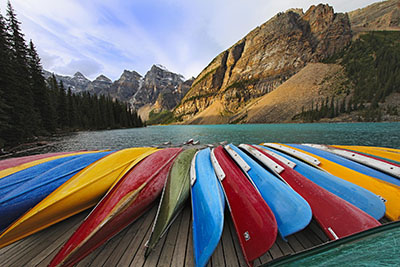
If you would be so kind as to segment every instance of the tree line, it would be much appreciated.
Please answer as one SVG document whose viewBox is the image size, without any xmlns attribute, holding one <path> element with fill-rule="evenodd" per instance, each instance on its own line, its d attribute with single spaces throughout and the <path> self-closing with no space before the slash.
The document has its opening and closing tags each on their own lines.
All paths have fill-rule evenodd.
<svg viewBox="0 0 400 267">
<path fill-rule="evenodd" d="M 53 76 L 46 80 L 43 75 L 43 70 L 40 59 L 32 40 L 27 44 L 12 6 L 8 1 L 5 18 L 0 12 L 0 146 L 17 144 L 39 135 L 47 135 L 58 132 L 77 130 L 94 130 L 115 128 L 142 127 L 143 123 L 135 110 L 130 109 L 126 104 L 113 99 L 108 96 L 95 96 L 88 93 L 74 94 Z"/>
</svg>

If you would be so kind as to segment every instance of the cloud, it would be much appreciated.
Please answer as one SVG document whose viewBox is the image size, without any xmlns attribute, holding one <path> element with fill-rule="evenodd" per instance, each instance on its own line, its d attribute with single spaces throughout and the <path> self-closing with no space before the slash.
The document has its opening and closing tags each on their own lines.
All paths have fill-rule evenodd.
<svg viewBox="0 0 400 267">
<path fill-rule="evenodd" d="M 277 13 L 295 7 L 306 9 L 319 2 L 304 0 L 297 1 L 291 0 L 282 1 L 262 0 L 200 0 L 195 1 L 179 0 L 96 0 L 91 1 L 71 0 L 11 0 L 27 39 L 33 39 L 43 63 L 44 68 L 62 74 L 72 74 L 79 70 L 93 80 L 101 72 L 112 79 L 117 79 L 124 69 L 135 70 L 144 75 L 152 64 L 159 63 L 171 70 L 182 74 L 186 77 L 196 76 L 215 56 L 235 43 L 253 29 L 266 21 Z M 333 0 L 329 3 L 339 12 L 349 11 L 373 3 L 375 0 Z M 5 1 L 1 1 L 0 7 L 4 15 Z"/>
</svg>

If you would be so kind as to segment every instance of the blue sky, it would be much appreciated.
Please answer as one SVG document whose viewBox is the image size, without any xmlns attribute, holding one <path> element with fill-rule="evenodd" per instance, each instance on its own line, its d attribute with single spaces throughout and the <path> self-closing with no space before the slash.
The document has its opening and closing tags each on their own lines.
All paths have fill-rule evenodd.
<svg viewBox="0 0 400 267">
<path fill-rule="evenodd" d="M 265 22 L 277 13 L 293 7 L 306 9 L 321 2 L 304 0 L 191 0 L 33 0 L 10 0 L 16 12 L 18 20 L 22 22 L 22 28 L 27 40 L 32 39 L 37 48 L 45 69 L 64 75 L 71 75 L 79 71 L 92 80 L 102 73 L 113 80 L 119 78 L 124 69 L 137 71 L 144 76 L 153 64 L 162 64 L 172 71 L 182 74 L 187 78 L 198 75 L 205 66 L 217 55 L 243 37 L 254 28 Z M 336 12 L 345 12 L 366 6 L 377 1 L 369 0 L 332 0 L 328 3 L 333 6 Z M 6 0 L 0 0 L 0 8 L 3 16 L 5 13 Z"/>
</svg>

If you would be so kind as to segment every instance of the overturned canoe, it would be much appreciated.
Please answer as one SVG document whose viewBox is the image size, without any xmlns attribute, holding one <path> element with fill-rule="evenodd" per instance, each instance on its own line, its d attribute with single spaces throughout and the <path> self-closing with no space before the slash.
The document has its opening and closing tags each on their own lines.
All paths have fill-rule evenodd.
<svg viewBox="0 0 400 267">
<path fill-rule="evenodd" d="M 306 145 L 294 144 L 288 144 L 292 147 L 300 149 L 309 152 L 313 154 L 324 158 L 338 164 L 342 166 L 363 174 L 370 176 L 389 183 L 400 187 L 400 180 L 392 176 L 385 173 L 359 163 L 355 162 L 351 160 L 322 149 Z"/>
<path fill-rule="evenodd" d="M 261 194 L 264 199 L 274 214 L 277 222 L 279 232 L 283 238 L 304 229 L 310 222 L 312 218 L 312 212 L 308 203 L 296 192 L 284 182 L 265 169 L 241 150 L 232 144 L 231 144 L 224 147 L 232 158 L 233 158 Z"/>
<path fill-rule="evenodd" d="M 191 198 L 193 222 L 192 228 L 193 232 L 193 249 L 196 266 L 204 266 L 206 265 L 218 244 L 222 234 L 224 222 L 224 207 L 225 203 L 222 189 L 215 175 L 213 167 L 210 158 L 210 149 L 207 148 L 200 151 L 193 157 L 190 176 L 191 178 Z"/>
<path fill-rule="evenodd" d="M 352 151 L 344 149 L 337 148 L 325 145 L 313 144 L 303 144 L 305 145 L 317 148 L 326 151 L 330 152 L 345 158 L 375 169 L 390 175 L 399 179 L 400 179 L 400 165 L 380 158 L 369 155 L 363 154 L 359 152 Z"/>
<path fill-rule="evenodd" d="M 145 256 L 147 257 L 154 248 L 160 239 L 165 233 L 183 208 L 190 194 L 190 170 L 191 162 L 197 150 L 198 149 L 187 149 L 178 155 L 173 164 L 167 178 L 162 194 L 156 217 L 155 219 L 150 237 L 146 245 L 146 249 Z"/>
<path fill-rule="evenodd" d="M 282 162 L 316 184 L 348 202 L 362 210 L 377 220 L 381 219 L 385 215 L 386 207 L 382 199 L 375 194 L 359 186 L 337 177 L 327 172 L 317 168 L 293 157 L 268 147 L 260 146 L 255 147 L 260 148 L 265 152 L 277 158 Z"/>
<path fill-rule="evenodd" d="M 319 167 L 336 176 L 343 179 L 356 184 L 380 196 L 385 200 L 386 210 L 386 215 L 389 219 L 394 220 L 398 220 L 400 217 L 400 192 L 399 187 L 355 171 L 340 165 L 334 162 L 306 151 L 305 150 L 295 149 L 298 151 L 315 158 L 320 162 Z M 284 147 L 293 148 L 289 146 L 281 144 L 277 144 Z"/>
<path fill-rule="evenodd" d="M 72 154 L 68 156 L 60 157 L 56 159 L 41 163 L 19 171 L 11 174 L 7 176 L 0 179 L 0 195 L 5 195 L 17 188 L 21 185 L 28 182 L 36 177 L 41 175 L 49 170 L 61 165 L 71 160 L 78 158 L 83 155 L 88 154 L 89 153 L 84 154 Z"/>
<path fill-rule="evenodd" d="M 331 147 L 341 148 L 350 150 L 363 153 L 369 154 L 369 155 L 381 157 L 389 160 L 394 161 L 398 164 L 400 164 L 400 151 L 399 149 L 395 149 L 382 147 L 362 146 L 352 146 L 338 145 L 334 145 Z"/>
<path fill-rule="evenodd" d="M 62 159 L 71 159 L 63 163 L 21 184 L 13 190 L 0 197 L 0 213 L 2 219 L 0 223 L 0 232 L 23 214 L 34 206 L 70 178 L 89 165 L 112 152 L 101 152 L 99 153 L 94 153 L 81 155 L 69 158 L 69 157 Z"/>
<path fill-rule="evenodd" d="M 353 205 L 326 190 L 309 180 L 274 157 L 259 148 L 247 145 L 238 146 L 245 150 L 265 165 L 265 167 L 269 168 L 282 178 L 297 192 L 310 204 L 312 210 L 313 216 L 317 222 L 330 239 L 333 240 L 347 236 L 381 225 L 377 220 Z"/>
<path fill-rule="evenodd" d="M 115 183 L 129 171 L 134 166 L 147 156 L 155 152 L 156 148 L 133 148 L 121 150 L 111 154 L 101 159 L 71 178 L 26 213 L 6 229 L 0 236 L 0 248 L 41 230 L 95 205 L 108 190 Z"/>
<path fill-rule="evenodd" d="M 0 161 L 0 171 L 4 170 L 5 169 L 15 167 L 19 165 L 20 165 L 34 161 L 51 157 L 69 154 L 73 153 L 75 152 L 54 152 L 56 153 L 51 153 L 32 155 L 28 156 L 18 157 L 6 159 Z"/>
<path fill-rule="evenodd" d="M 158 197 L 161 192 L 170 168 L 175 158 L 182 150 L 181 148 L 170 148 L 159 150 L 140 162 L 115 184 L 107 194 L 99 203 L 64 245 L 51 262 L 49 266 L 72 266 L 89 254 L 134 221 L 148 209 L 153 201 Z"/>
<path fill-rule="evenodd" d="M 248 265 L 252 265 L 252 261 L 261 256 L 269 250 L 276 240 L 277 234 L 277 224 L 274 215 L 258 191 L 251 183 L 222 146 L 219 146 L 211 151 L 211 160 L 216 174 L 222 185 L 235 228 L 237 233 L 243 254 Z"/>
<path fill-rule="evenodd" d="M 9 168 L 4 169 L 0 171 L 0 178 L 6 177 L 7 176 L 24 170 L 40 164 L 58 159 L 75 155 L 79 155 L 83 154 L 97 152 L 95 151 L 81 151 L 79 152 L 72 152 L 66 153 L 59 155 L 47 157 L 32 161 L 19 165 Z"/>
</svg>

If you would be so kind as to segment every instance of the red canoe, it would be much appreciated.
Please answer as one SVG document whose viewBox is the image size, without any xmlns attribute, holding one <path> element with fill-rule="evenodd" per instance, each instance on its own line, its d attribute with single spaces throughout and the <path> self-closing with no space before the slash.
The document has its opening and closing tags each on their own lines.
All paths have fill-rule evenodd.
<svg viewBox="0 0 400 267">
<path fill-rule="evenodd" d="M 126 174 L 107 194 L 99 203 L 84 221 L 52 260 L 49 266 L 72 266 L 77 263 L 93 251 L 133 222 L 149 208 L 151 203 L 158 197 L 161 192 L 170 168 L 175 158 L 183 150 L 180 148 L 168 148 L 156 152 L 147 157 Z"/>
<path fill-rule="evenodd" d="M 42 154 L 27 156 L 12 158 L 7 159 L 3 160 L 0 161 L 0 171 L 4 169 L 10 168 L 23 164 L 37 160 L 38 160 L 50 157 L 62 155 L 72 153 L 76 153 L 74 152 L 55 152 L 57 153 L 52 153 Z"/>
<path fill-rule="evenodd" d="M 218 178 L 222 184 L 234 224 L 245 259 L 250 267 L 252 261 L 266 253 L 275 242 L 277 234 L 277 224 L 274 215 L 260 194 L 225 150 L 220 146 L 211 151 L 211 160 Z"/>
<path fill-rule="evenodd" d="M 264 161 L 271 161 L 279 166 L 278 168 L 274 167 L 274 169 L 281 169 L 279 175 L 285 181 L 308 202 L 312 210 L 314 218 L 331 240 L 337 239 L 357 233 L 381 225 L 378 221 L 369 215 L 353 205 L 324 189 L 311 181 L 296 171 L 292 169 L 276 158 L 256 147 L 247 145 L 241 145 L 240 147 L 246 150 L 260 160 L 263 156 L 268 158 Z"/>
</svg>

